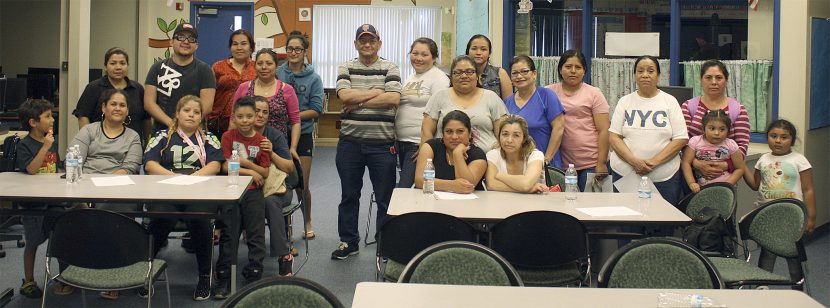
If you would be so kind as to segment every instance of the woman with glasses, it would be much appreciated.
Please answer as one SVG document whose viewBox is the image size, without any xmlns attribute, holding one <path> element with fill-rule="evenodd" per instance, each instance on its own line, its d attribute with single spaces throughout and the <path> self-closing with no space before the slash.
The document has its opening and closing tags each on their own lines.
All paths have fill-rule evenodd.
<svg viewBox="0 0 830 308">
<path fill-rule="evenodd" d="M 240 84 L 233 99 L 233 103 L 243 96 L 262 96 L 268 99 L 270 111 L 267 124 L 277 129 L 290 138 L 290 152 L 295 160 L 299 160 L 297 149 L 300 136 L 300 115 L 298 99 L 292 86 L 276 78 L 277 62 L 277 54 L 270 49 L 264 48 L 257 52 L 255 59 L 256 73 L 256 79 Z M 234 128 L 231 122 L 230 128 Z"/>
<path fill-rule="evenodd" d="M 300 135 L 297 150 L 302 168 L 302 172 L 305 189 L 303 199 L 304 208 L 302 209 L 306 231 L 303 237 L 310 239 L 316 237 L 312 228 L 310 178 L 314 145 L 313 133 L 316 120 L 322 112 L 323 100 L 324 93 L 321 79 L 319 75 L 315 73 L 313 65 L 305 63 L 309 43 L 307 38 L 300 31 L 293 31 L 289 36 L 286 44 L 287 62 L 279 66 L 277 74 L 279 79 L 291 85 L 295 90 L 299 103 L 301 126 Z"/>
<path fill-rule="evenodd" d="M 256 75 L 256 71 L 254 62 L 251 57 L 256 47 L 251 34 L 246 29 L 240 29 L 233 32 L 230 36 L 228 44 L 231 54 L 231 58 L 219 60 L 211 66 L 216 79 L 217 87 L 213 107 L 211 112 L 207 114 L 207 125 L 209 130 L 219 136 L 228 130 L 229 122 L 232 113 L 234 102 L 233 100 L 235 92 L 241 83 L 254 79 Z"/>
<path fill-rule="evenodd" d="M 537 147 L 544 155 L 544 163 L 558 167 L 562 167 L 558 152 L 562 140 L 564 119 L 563 115 L 564 110 L 556 95 L 552 90 L 536 85 L 536 69 L 533 60 L 526 56 L 517 56 L 511 62 L 510 68 L 512 81 L 518 90 L 515 95 L 512 95 L 505 100 L 505 104 L 509 113 L 519 115 L 527 121 L 530 135 L 535 142 Z"/>
<path fill-rule="evenodd" d="M 586 186 L 588 173 L 595 173 L 594 180 L 603 181 L 608 174 L 608 167 L 607 163 L 609 146 L 608 140 L 609 116 L 609 106 L 603 94 L 598 88 L 584 83 L 586 62 L 583 54 L 577 50 L 567 50 L 561 55 L 557 70 L 561 81 L 546 87 L 554 91 L 567 112 L 564 117 L 566 123 L 560 149 L 562 157 L 563 165 L 574 164 L 578 177 L 578 186 L 580 191 L 584 191 Z"/>
<path fill-rule="evenodd" d="M 472 132 L 471 118 L 461 110 L 455 110 L 447 113 L 442 119 L 442 138 L 429 139 L 422 145 L 419 151 L 415 177 L 415 185 L 418 189 L 423 187 L 423 173 L 427 159 L 432 159 L 435 171 L 435 177 L 434 190 L 439 191 L 447 191 L 459 193 L 470 193 L 474 190 L 483 190 L 482 179 L 487 169 L 486 157 L 484 151 L 472 143 Z"/>
<path fill-rule="evenodd" d="M 494 129 L 497 125 L 497 121 L 507 113 L 504 103 L 494 92 L 477 87 L 479 77 L 475 61 L 468 56 L 463 55 L 454 59 L 451 65 L 451 84 L 450 88 L 438 91 L 430 97 L 425 109 L 421 130 L 421 144 L 435 137 L 441 137 L 444 130 L 443 125 L 438 125 L 449 112 L 456 110 L 460 110 L 470 117 L 472 142 L 478 147 L 484 150 L 492 149 L 496 142 Z"/>
<path fill-rule="evenodd" d="M 396 145 L 400 170 L 400 179 L 397 187 L 407 188 L 412 187 L 415 173 L 415 162 L 421 138 L 421 129 L 425 107 L 431 96 L 439 91 L 447 89 L 450 83 L 449 79 L 435 64 L 438 57 L 438 46 L 431 38 L 422 37 L 415 40 L 411 45 L 409 55 L 410 62 L 416 73 L 409 76 L 404 83 L 400 105 L 396 115 L 395 129 L 397 140 Z"/>
<path fill-rule="evenodd" d="M 490 64 L 490 57 L 492 49 L 492 44 L 489 38 L 482 34 L 478 34 L 471 37 L 466 48 L 466 55 L 470 57 L 475 61 L 479 76 L 480 83 L 483 88 L 490 90 L 496 93 L 500 98 L 505 99 L 514 92 L 510 81 L 510 77 L 504 69 Z"/>
</svg>

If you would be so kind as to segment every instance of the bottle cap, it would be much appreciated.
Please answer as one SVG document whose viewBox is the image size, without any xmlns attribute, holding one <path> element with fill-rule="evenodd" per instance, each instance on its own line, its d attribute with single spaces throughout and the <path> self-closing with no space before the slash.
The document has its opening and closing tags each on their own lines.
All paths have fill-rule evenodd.
<svg viewBox="0 0 830 308">
<path fill-rule="evenodd" d="M 232 150 L 232 154 L 235 155 L 239 154 L 238 153 L 237 150 Z"/>
<path fill-rule="evenodd" d="M 573 168 L 574 166 L 574 164 L 569 164 L 569 168 Z"/>
<path fill-rule="evenodd" d="M 641 179 L 644 180 L 648 179 L 648 177 L 646 176 L 642 176 Z"/>
</svg>

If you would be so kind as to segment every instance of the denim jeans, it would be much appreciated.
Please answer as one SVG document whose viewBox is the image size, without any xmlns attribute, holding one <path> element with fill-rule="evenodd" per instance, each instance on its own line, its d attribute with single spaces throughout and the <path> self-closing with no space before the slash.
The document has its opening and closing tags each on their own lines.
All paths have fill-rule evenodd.
<svg viewBox="0 0 830 308">
<path fill-rule="evenodd" d="M 418 147 L 417 143 L 399 141 L 396 143 L 398 159 L 398 163 L 400 167 L 399 180 L 396 187 L 401 188 L 410 188 L 413 186 L 416 167 L 416 162 L 411 157 L 418 151 Z"/>
<path fill-rule="evenodd" d="M 368 169 L 377 204 L 376 231 L 380 229 L 387 219 L 386 213 L 395 184 L 396 176 L 396 158 L 390 149 L 394 144 L 392 143 L 379 145 L 373 144 L 363 144 L 341 139 L 337 144 L 336 165 L 341 185 L 341 200 L 338 210 L 338 232 L 341 241 L 353 246 L 359 243 L 360 237 L 358 229 L 358 218 L 360 206 L 360 200 L 364 171 Z"/>
</svg>

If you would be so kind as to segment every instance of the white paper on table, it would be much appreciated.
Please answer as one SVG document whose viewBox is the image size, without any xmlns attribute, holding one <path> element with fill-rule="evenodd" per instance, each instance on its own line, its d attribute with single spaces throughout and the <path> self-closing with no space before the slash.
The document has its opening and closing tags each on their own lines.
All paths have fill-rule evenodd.
<svg viewBox="0 0 830 308">
<path fill-rule="evenodd" d="M 603 207 L 581 208 L 576 208 L 576 210 L 593 217 L 598 217 L 621 216 L 642 216 L 642 214 L 627 207 L 621 206 L 614 206 L 610 207 Z"/>
<path fill-rule="evenodd" d="M 469 200 L 478 199 L 478 198 L 475 194 L 471 193 L 467 194 L 461 194 L 449 192 L 436 191 L 434 193 L 437 199 L 442 200 Z"/>
<path fill-rule="evenodd" d="M 624 176 L 618 180 L 613 183 L 614 187 L 616 187 L 619 192 L 626 193 L 637 193 L 638 187 L 641 180 L 642 176 L 632 172 L 628 175 Z M 652 198 L 658 197 L 662 197 L 652 181 L 649 181 L 651 188 Z"/>
<path fill-rule="evenodd" d="M 123 175 L 124 176 L 101 177 L 90 177 L 94 185 L 99 187 L 114 186 L 134 185 L 135 183 L 129 176 Z"/>
<path fill-rule="evenodd" d="M 206 181 L 210 179 L 210 177 L 196 176 L 182 175 L 160 181 L 158 183 L 164 184 L 181 185 L 190 185 Z"/>
<path fill-rule="evenodd" d="M 586 175 L 586 179 L 585 192 L 598 192 L 613 193 L 613 186 L 612 177 L 609 173 L 601 182 L 600 190 L 594 190 L 592 184 L 594 180 L 595 176 L 595 172 L 588 172 Z"/>
</svg>

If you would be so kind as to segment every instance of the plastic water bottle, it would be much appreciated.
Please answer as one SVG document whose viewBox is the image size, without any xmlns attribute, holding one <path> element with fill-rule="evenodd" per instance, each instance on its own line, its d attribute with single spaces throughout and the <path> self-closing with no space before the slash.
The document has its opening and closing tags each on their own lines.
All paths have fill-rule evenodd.
<svg viewBox="0 0 830 308">
<path fill-rule="evenodd" d="M 423 179 L 423 193 L 429 195 L 434 194 L 435 174 L 435 170 L 434 165 L 431 159 L 427 159 L 426 164 L 424 168 Z"/>
<path fill-rule="evenodd" d="M 76 178 L 76 182 L 82 179 L 83 175 L 83 170 L 84 158 L 81 154 L 80 150 L 79 145 L 75 145 L 73 146 L 74 150 L 74 154 L 78 162 L 75 173 Z"/>
<path fill-rule="evenodd" d="M 646 176 L 642 176 L 640 182 L 638 186 L 638 198 L 645 199 L 651 199 L 652 193 L 651 188 L 651 184 L 649 178 Z"/>
<path fill-rule="evenodd" d="M 228 161 L 228 186 L 237 186 L 239 182 L 239 177 L 240 163 L 239 156 L 237 150 L 233 150 L 230 158 Z"/>
<path fill-rule="evenodd" d="M 565 173 L 565 195 L 567 200 L 576 200 L 577 198 L 578 187 L 577 182 L 577 173 L 573 164 L 569 164 L 567 169 Z"/>
<path fill-rule="evenodd" d="M 694 294 L 683 294 L 667 292 L 658 293 L 658 307 L 722 307 L 726 307 L 725 305 L 721 305 L 710 298 L 702 295 Z"/>
<path fill-rule="evenodd" d="M 66 179 L 67 183 L 75 183 L 77 180 L 76 172 L 77 172 L 78 161 L 74 151 L 74 147 L 68 147 L 67 152 L 65 159 Z"/>
<path fill-rule="evenodd" d="M 538 183 L 546 187 L 547 188 L 546 175 L 546 171 L 544 167 L 542 171 L 541 171 Z M 546 190 L 543 191 L 542 194 L 548 194 L 549 192 L 550 191 L 546 189 Z"/>
</svg>

